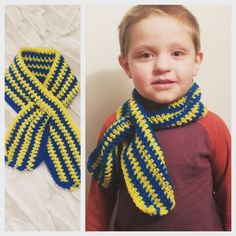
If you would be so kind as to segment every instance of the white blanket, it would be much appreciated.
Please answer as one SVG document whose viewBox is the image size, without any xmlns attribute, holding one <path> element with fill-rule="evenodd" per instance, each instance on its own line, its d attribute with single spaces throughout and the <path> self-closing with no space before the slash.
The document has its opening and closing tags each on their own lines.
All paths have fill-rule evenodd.
<svg viewBox="0 0 236 236">
<path fill-rule="evenodd" d="M 48 171 L 46 166 L 43 162 L 38 168 L 32 171 L 25 171 L 21 172 L 6 166 L 5 179 L 5 227 L 7 231 L 24 230 L 58 230 L 80 230 L 80 189 L 71 191 L 63 189 L 56 185 Z M 80 59 L 80 11 L 79 6 L 74 6 L 70 5 L 66 6 L 60 5 L 56 6 L 24 5 L 15 6 L 8 5 L 5 9 L 5 59 L 6 70 L 21 47 L 52 47 L 60 51 L 75 74 L 79 79 Z M 77 96 L 70 106 L 69 111 L 74 121 L 79 127 L 79 112 L 80 108 L 79 96 Z M 10 124 L 17 114 L 13 110 L 6 102 L 5 111 L 5 131 L 7 131 Z"/>
</svg>

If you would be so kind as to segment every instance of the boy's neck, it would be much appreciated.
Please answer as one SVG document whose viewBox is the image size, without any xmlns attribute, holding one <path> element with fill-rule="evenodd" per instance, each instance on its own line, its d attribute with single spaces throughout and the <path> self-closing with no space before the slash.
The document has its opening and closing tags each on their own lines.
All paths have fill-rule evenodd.
<svg viewBox="0 0 236 236">
<path fill-rule="evenodd" d="M 169 104 L 163 104 L 157 103 L 153 101 L 147 99 L 141 96 L 140 95 L 140 99 L 139 97 L 141 103 L 144 107 L 146 110 L 150 111 L 154 111 L 167 105 Z"/>
</svg>

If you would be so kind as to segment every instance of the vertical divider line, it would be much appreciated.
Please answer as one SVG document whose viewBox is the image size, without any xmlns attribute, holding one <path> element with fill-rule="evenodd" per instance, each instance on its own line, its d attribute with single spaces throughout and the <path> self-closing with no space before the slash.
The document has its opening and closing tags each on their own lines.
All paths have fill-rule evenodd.
<svg viewBox="0 0 236 236">
<path fill-rule="evenodd" d="M 86 210 L 85 203 L 86 203 L 85 199 L 86 179 L 85 181 L 86 171 L 86 162 L 85 147 L 86 143 L 85 128 L 86 124 L 85 117 L 86 106 L 85 97 L 85 48 L 85 4 L 80 4 L 80 84 L 81 88 L 80 95 L 80 126 L 81 138 L 80 136 L 81 142 L 81 192 L 80 190 L 81 197 L 81 201 L 80 208 L 81 218 L 80 222 L 81 226 L 81 232 L 85 232 L 85 213 L 86 215 L 85 208 Z"/>
<path fill-rule="evenodd" d="M 4 41 L 5 35 L 5 28 L 4 24 L 5 20 L 5 11 L 4 7 L 5 7 L 4 1 L 1 1 L 0 6 L 0 53 L 0 68 L 0 76 L 1 80 L 0 85 L 0 103 L 1 107 L 0 112 L 0 131 L 1 129 L 0 136 L 0 187 L 0 232 L 4 232 L 5 228 L 5 183 L 4 178 L 5 180 L 4 161 L 4 140 L 5 128 L 4 123 L 5 119 L 4 104 L 4 78 L 5 58 L 5 44 L 4 46 L 5 39 Z"/>
<path fill-rule="evenodd" d="M 236 33 L 235 26 L 236 26 L 235 22 L 236 18 L 236 4 L 232 4 L 231 7 L 231 133 L 232 137 L 231 146 L 231 169 L 231 198 L 231 229 L 233 233 L 235 230 L 235 224 L 232 222 L 235 222 L 236 208 L 235 200 L 236 196 L 235 190 L 236 174 L 235 176 L 236 170 L 236 160 L 235 162 L 236 148 L 235 144 L 236 138 L 236 122 L 235 124 L 236 116 L 236 110 L 235 105 L 236 105 L 235 101 L 236 97 L 235 89 L 236 83 L 235 79 L 236 73 L 234 64 L 236 63 L 235 52 L 236 54 L 236 45 L 235 47 Z"/>
</svg>

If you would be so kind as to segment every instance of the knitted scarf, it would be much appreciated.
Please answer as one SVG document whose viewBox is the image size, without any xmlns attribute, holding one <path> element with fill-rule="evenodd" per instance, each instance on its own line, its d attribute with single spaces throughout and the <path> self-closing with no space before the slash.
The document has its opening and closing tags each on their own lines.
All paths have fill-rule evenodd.
<svg viewBox="0 0 236 236">
<path fill-rule="evenodd" d="M 117 162 L 118 154 L 118 147 L 121 148 L 120 161 L 123 174 L 127 189 L 134 203 L 141 211 L 150 215 L 154 215 L 161 216 L 166 214 L 174 208 L 175 204 L 174 192 L 167 169 L 161 145 L 154 132 L 155 130 L 172 128 L 186 125 L 206 115 L 207 109 L 200 100 L 201 94 L 200 90 L 197 84 L 193 83 L 192 87 L 183 97 L 172 103 L 159 108 L 155 111 L 150 112 L 146 111 L 141 103 L 141 97 L 135 89 L 132 96 L 123 106 L 118 109 L 116 120 L 106 131 L 101 141 L 89 157 L 87 165 L 89 172 L 92 172 L 94 179 L 105 188 L 108 188 L 116 177 Z"/>
<path fill-rule="evenodd" d="M 79 86 L 78 81 L 63 57 L 59 52 L 53 49 L 33 48 L 22 48 L 13 61 L 5 75 L 5 99 L 8 103 L 18 114 L 8 130 L 5 140 L 5 161 L 7 165 L 15 168 L 21 171 L 26 170 L 34 170 L 43 160 L 46 164 L 50 173 L 56 183 L 63 188 L 72 189 L 79 187 L 80 183 L 80 136 L 79 131 L 66 109 L 79 91 Z"/>
</svg>

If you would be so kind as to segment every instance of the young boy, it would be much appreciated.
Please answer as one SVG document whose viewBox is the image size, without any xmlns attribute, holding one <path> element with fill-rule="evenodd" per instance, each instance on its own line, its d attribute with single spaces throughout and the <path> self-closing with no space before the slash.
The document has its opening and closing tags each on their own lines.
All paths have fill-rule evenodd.
<svg viewBox="0 0 236 236">
<path fill-rule="evenodd" d="M 86 219 L 86 227 L 87 231 L 109 230 L 109 225 L 114 208 L 116 204 L 115 230 L 154 231 L 212 231 L 231 230 L 231 185 L 230 134 L 224 122 L 216 115 L 208 110 L 200 100 L 201 94 L 198 85 L 193 81 L 193 77 L 197 75 L 203 56 L 200 46 L 200 36 L 198 23 L 193 15 L 185 7 L 178 5 L 141 5 L 133 7 L 126 15 L 119 26 L 119 36 L 121 52 L 119 59 L 120 64 L 128 76 L 133 82 L 135 88 L 131 97 L 126 103 L 107 119 L 100 134 L 98 145 L 89 157 L 88 164 L 88 169 L 93 175 L 87 206 Z"/>
</svg>

